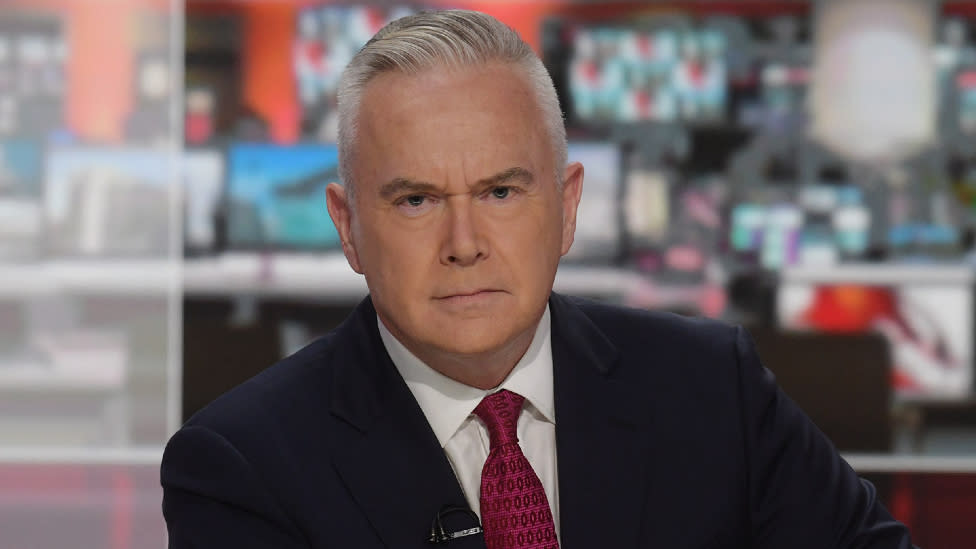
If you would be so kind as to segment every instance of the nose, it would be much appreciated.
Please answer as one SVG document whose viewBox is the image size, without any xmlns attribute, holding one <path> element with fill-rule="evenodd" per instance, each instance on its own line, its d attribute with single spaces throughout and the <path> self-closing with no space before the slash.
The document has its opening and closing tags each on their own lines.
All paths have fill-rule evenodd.
<svg viewBox="0 0 976 549">
<path fill-rule="evenodd" d="M 488 254 L 487 245 L 480 232 L 470 197 L 465 194 L 448 198 L 448 206 L 446 210 L 445 235 L 440 254 L 441 263 L 445 265 L 470 266 L 486 258 Z"/>
</svg>

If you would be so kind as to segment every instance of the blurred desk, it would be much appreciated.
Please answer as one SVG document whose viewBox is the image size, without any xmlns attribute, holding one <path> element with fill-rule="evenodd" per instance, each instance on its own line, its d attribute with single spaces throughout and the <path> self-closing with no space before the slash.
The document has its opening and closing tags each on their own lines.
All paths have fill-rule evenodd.
<svg viewBox="0 0 976 549">
<path fill-rule="evenodd" d="M 143 297 L 148 296 L 164 296 L 170 292 L 179 290 L 179 261 L 162 259 L 80 259 L 76 260 L 49 260 L 34 262 L 0 264 L 0 297 L 10 299 L 64 295 L 99 295 Z"/>
<path fill-rule="evenodd" d="M 183 289 L 186 296 L 227 297 L 246 296 L 250 297 L 283 299 L 296 298 L 330 302 L 355 303 L 367 294 L 367 289 L 364 278 L 353 271 L 341 254 L 307 256 L 299 255 L 230 253 L 212 258 L 188 259 L 183 263 Z"/>
<path fill-rule="evenodd" d="M 0 427 L 5 433 L 0 439 L 16 446 L 49 445 L 54 439 L 64 445 L 69 439 L 82 446 L 94 444 L 110 447 L 127 447 L 130 443 L 130 418 L 129 399 L 122 376 L 115 379 L 99 375 L 86 376 L 83 371 L 73 371 L 26 364 L 0 368 L 0 400 L 4 413 L 0 415 Z"/>
<path fill-rule="evenodd" d="M 966 455 L 976 464 L 976 457 L 972 456 L 971 447 L 976 444 L 976 397 L 971 394 L 963 397 L 913 396 L 897 395 L 894 400 L 893 414 L 896 424 L 902 428 L 907 438 L 904 443 L 912 454 L 932 455 L 937 454 Z M 940 445 L 944 448 L 947 437 L 950 441 L 949 448 L 934 449 Z"/>
<path fill-rule="evenodd" d="M 956 264 L 919 263 L 915 264 L 865 263 L 852 263 L 818 267 L 797 266 L 784 268 L 779 279 L 784 283 L 853 284 L 876 285 L 913 283 L 938 284 L 970 284 L 976 281 L 976 271 L 968 266 Z"/>
</svg>

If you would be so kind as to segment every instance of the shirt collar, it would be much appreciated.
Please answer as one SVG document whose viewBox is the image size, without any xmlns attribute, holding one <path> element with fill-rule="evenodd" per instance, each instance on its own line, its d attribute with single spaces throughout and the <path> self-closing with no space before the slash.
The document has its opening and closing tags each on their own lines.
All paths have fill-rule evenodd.
<svg viewBox="0 0 976 549">
<path fill-rule="evenodd" d="M 496 388 L 485 390 L 469 386 L 449 378 L 431 368 L 414 355 L 398 340 L 393 336 L 377 316 L 377 323 L 383 343 L 394 364 L 418 402 L 442 447 L 449 441 L 485 396 L 505 388 L 523 396 L 548 422 L 555 424 L 553 389 L 550 312 L 547 305 L 528 349 L 504 381 Z"/>
</svg>

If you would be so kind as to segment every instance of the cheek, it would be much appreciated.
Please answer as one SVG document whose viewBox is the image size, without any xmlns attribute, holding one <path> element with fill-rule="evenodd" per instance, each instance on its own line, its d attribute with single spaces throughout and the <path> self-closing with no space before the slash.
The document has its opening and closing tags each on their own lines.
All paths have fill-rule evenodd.
<svg viewBox="0 0 976 549">
<path fill-rule="evenodd" d="M 364 247 L 360 249 L 360 254 L 367 276 L 387 287 L 387 291 L 409 287 L 428 270 L 431 261 L 435 259 L 436 250 L 429 235 L 423 232 L 409 232 L 393 227 L 374 226 L 362 232 Z"/>
<path fill-rule="evenodd" d="M 562 221 L 563 217 L 561 207 L 555 202 L 551 201 L 544 204 L 540 204 L 536 211 L 525 217 L 526 222 L 532 225 L 525 230 L 524 236 L 528 241 L 528 245 L 539 252 L 556 251 L 554 247 L 558 247 L 558 243 L 561 241 L 564 227 Z"/>
<path fill-rule="evenodd" d="M 493 236 L 493 250 L 500 253 L 511 270 L 515 272 L 535 271 L 535 269 L 547 270 L 559 260 L 563 231 L 560 211 L 541 208 L 535 208 L 511 219 L 494 223 L 491 228 Z"/>
</svg>

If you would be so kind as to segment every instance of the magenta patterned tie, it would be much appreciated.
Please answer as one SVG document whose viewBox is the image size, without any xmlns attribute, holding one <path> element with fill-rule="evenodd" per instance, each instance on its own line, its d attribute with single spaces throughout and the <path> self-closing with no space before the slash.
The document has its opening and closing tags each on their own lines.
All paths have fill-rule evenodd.
<svg viewBox="0 0 976 549">
<path fill-rule="evenodd" d="M 542 484 L 524 454 L 518 443 L 516 428 L 524 397 L 507 390 L 503 390 L 484 398 L 473 412 L 486 423 L 490 438 L 490 452 L 482 472 L 480 501 L 482 525 L 488 549 L 558 549 L 552 513 Z"/>
</svg>

